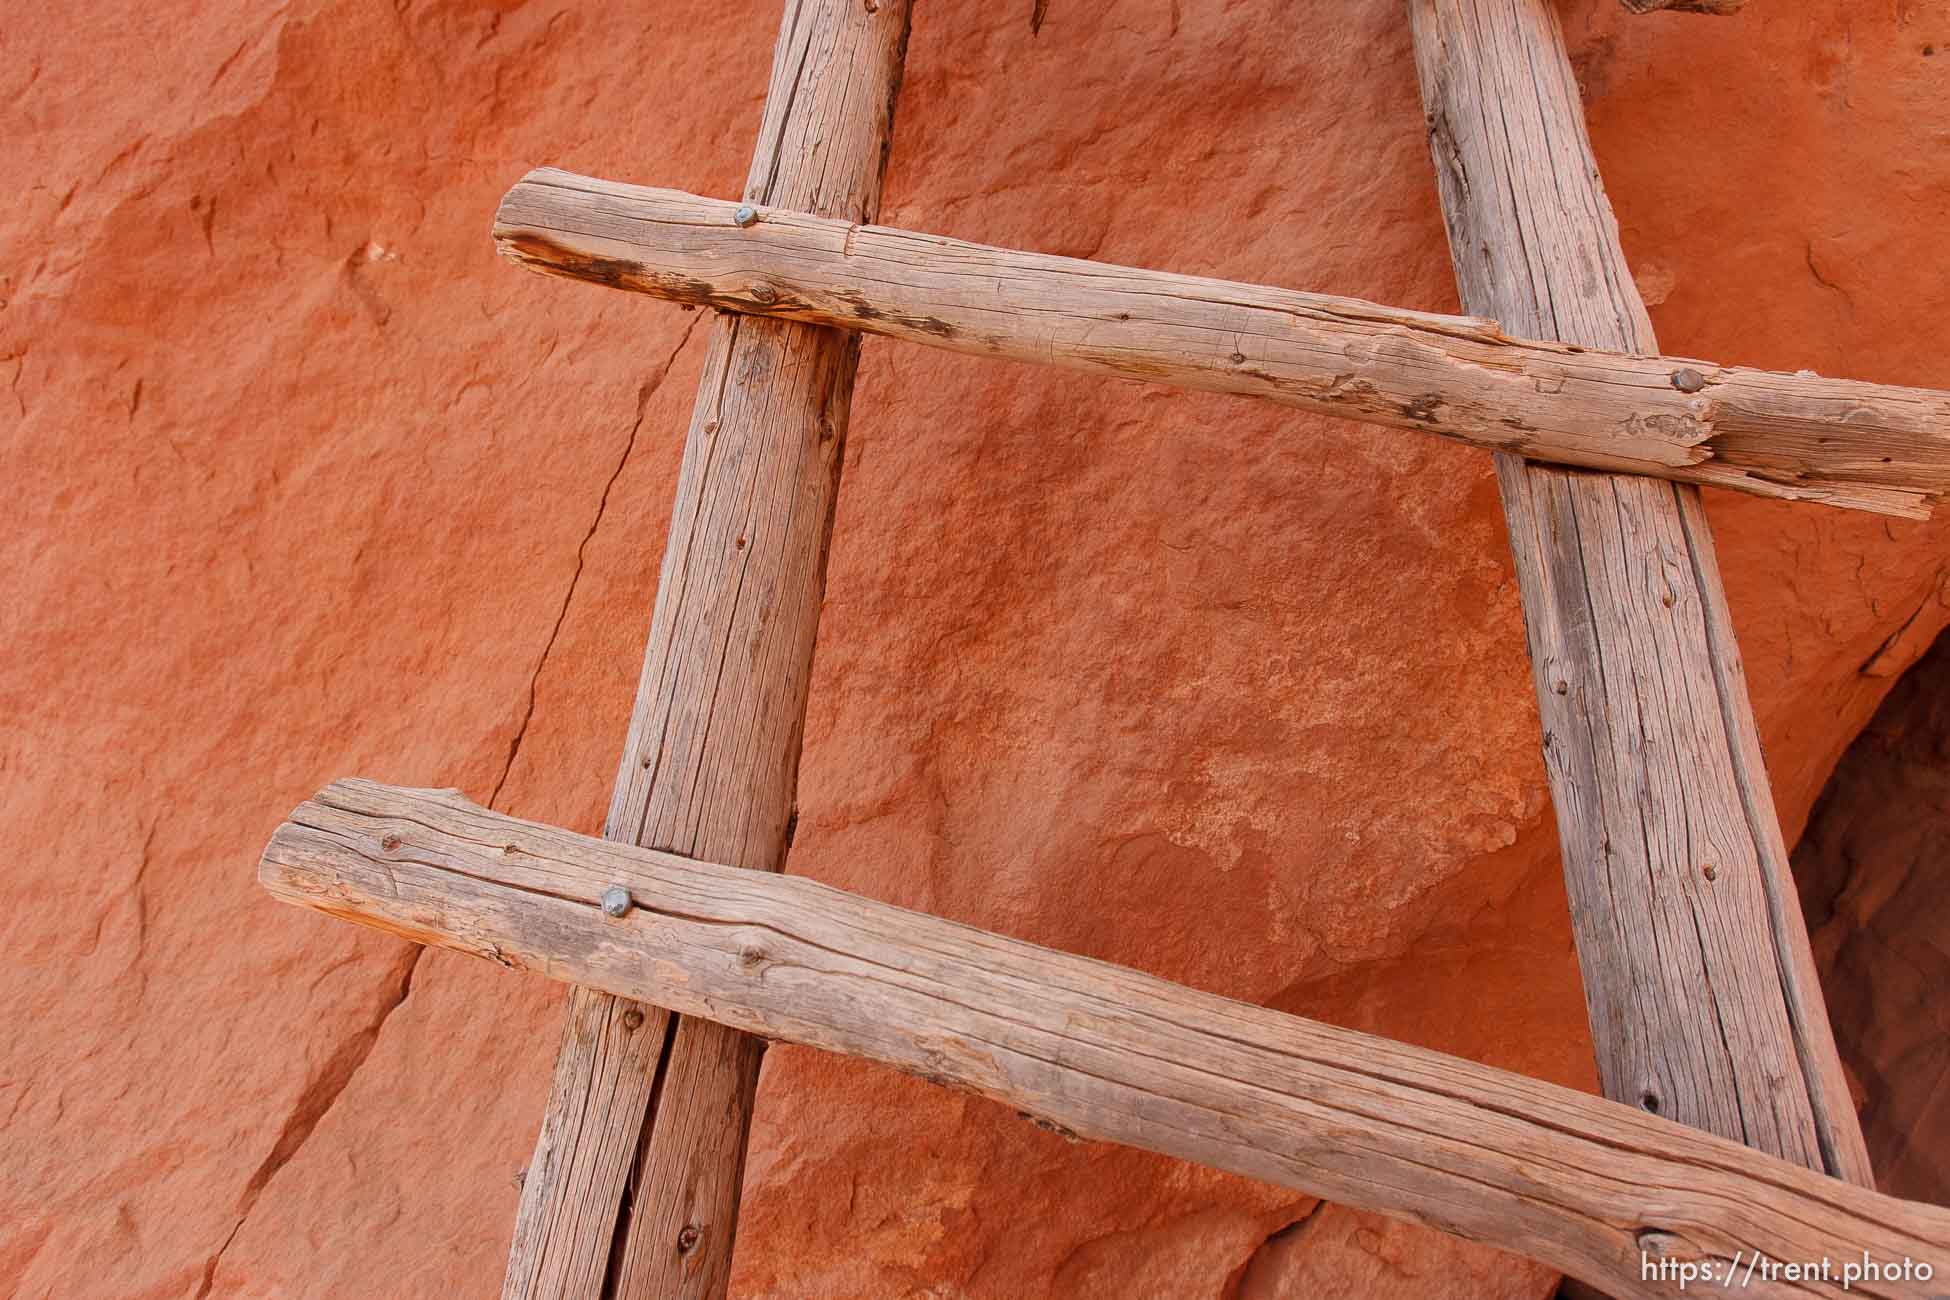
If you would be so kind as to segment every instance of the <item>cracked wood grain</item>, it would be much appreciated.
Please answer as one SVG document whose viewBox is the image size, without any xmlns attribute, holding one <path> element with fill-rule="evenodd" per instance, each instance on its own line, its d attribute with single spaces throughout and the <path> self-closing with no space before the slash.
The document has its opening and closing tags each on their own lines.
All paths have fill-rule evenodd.
<svg viewBox="0 0 1950 1300">
<path fill-rule="evenodd" d="M 858 336 L 797 323 L 716 316 L 687 439 L 640 684 L 605 828 L 607 837 L 748 868 L 779 870 L 788 844 L 809 676 L 859 342 Z M 506 1300 L 564 1300 L 588 1296 L 698 1300 L 722 1297 L 728 1281 L 751 1108 L 763 1043 L 719 1024 L 665 1013 L 602 990 L 573 990 L 551 1093 L 518 1216 L 503 1293 Z M 909 26 L 908 0 L 787 0 L 745 198 L 859 222 L 875 217 Z"/>
<path fill-rule="evenodd" d="M 1624 7 L 1632 13 L 1639 14 L 1660 11 L 1687 12 L 1720 15 L 1729 15 L 1739 12 L 1744 6 L 1747 0 L 1620 0 Z"/>
<path fill-rule="evenodd" d="M 1537 333 L 1538 323 L 1519 315 L 1494 320 L 1409 311 L 1356 300 L 1004 249 L 762 206 L 741 226 L 732 203 L 541 168 L 510 189 L 497 214 L 494 234 L 504 254 L 529 269 L 695 305 L 880 334 L 943 349 L 1263 399 L 1328 415 L 1439 435 L 1540 460 L 1724 486 L 1752 494 L 1920 517 L 1950 486 L 1950 393 L 1661 357 L 1648 340 L 1525 340 L 1503 332 Z"/>
<path fill-rule="evenodd" d="M 1085 1138 L 1129 1144 L 1426 1225 L 1535 1257 L 1620 1296 L 1673 1296 L 1673 1282 L 1645 1279 L 1641 1255 L 1724 1262 L 1757 1249 L 1777 1260 L 1911 1259 L 1950 1268 L 1950 1210 L 1887 1197 L 1615 1103 L 1473 1063 L 1196 991 L 1124 968 L 1046 949 L 795 878 L 740 870 L 580 835 L 486 810 L 453 793 L 341 780 L 298 808 L 273 836 L 260 864 L 261 883 L 279 899 L 412 938 L 775 1038 L 857 1056 L 992 1099 Z M 1687 1293 L 1753 1298 L 1841 1294 L 1839 1282 L 1794 1286 L 1760 1276 L 1743 1286 L 1693 1283 Z M 1910 1281 L 1858 1283 L 1856 1296 L 1941 1296 L 1941 1285 Z M 599 900 L 614 885 L 627 889 L 635 905 L 622 917 L 605 916 Z"/>
<path fill-rule="evenodd" d="M 1713 544 L 1698 490 L 1686 484 L 1566 471 L 1499 454 L 1497 468 L 1522 603 L 1587 1006 L 1605 1095 L 1867 1187 L 1875 1185 L 1830 1028 L 1775 811 Z M 1561 30 L 1550 0 L 1409 0 L 1415 50 L 1454 268 L 1464 305 L 1526 333 L 1619 352 L 1656 352 L 1654 333 L 1628 269 L 1588 140 Z"/>
</svg>

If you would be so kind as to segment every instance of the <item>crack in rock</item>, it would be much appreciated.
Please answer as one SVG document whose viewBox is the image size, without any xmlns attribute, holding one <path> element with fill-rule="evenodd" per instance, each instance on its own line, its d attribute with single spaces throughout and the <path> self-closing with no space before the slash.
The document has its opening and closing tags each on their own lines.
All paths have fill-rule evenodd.
<svg viewBox="0 0 1950 1300">
<path fill-rule="evenodd" d="M 1320 1198 L 1306 1211 L 1267 1235 L 1246 1257 L 1229 1278 L 1222 1294 L 1227 1300 L 1239 1300 L 1256 1264 L 1267 1260 L 1270 1254 L 1293 1248 L 1315 1223 L 1330 1203 Z"/>
<path fill-rule="evenodd" d="M 197 1300 L 210 1295 L 220 1262 L 253 1210 L 261 1194 L 275 1175 L 295 1157 L 321 1120 L 343 1094 L 375 1045 L 385 1023 L 409 996 L 417 966 L 426 948 L 410 944 L 394 965 L 393 978 L 386 983 L 391 992 L 380 1001 L 368 1023 L 347 1037 L 300 1093 L 270 1151 L 246 1183 L 235 1224 L 205 1265 Z"/>
<path fill-rule="evenodd" d="M 195 1300 L 204 1300 L 213 1290 L 222 1259 L 252 1213 L 264 1188 L 297 1154 L 317 1126 L 347 1088 L 372 1051 L 386 1021 L 408 997 L 424 946 L 411 945 L 395 966 L 394 993 L 382 1002 L 369 1022 L 343 1042 L 299 1096 L 265 1159 L 247 1181 L 234 1225 L 205 1265 Z M 510 745 L 508 757 L 488 803 L 493 807 L 511 772 L 534 711 L 538 682 L 563 625 L 585 565 L 587 551 L 605 514 L 612 490 L 632 456 L 650 398 L 658 391 L 696 327 L 696 317 L 687 326 L 653 377 L 639 388 L 635 413 L 622 453 L 604 485 L 593 518 L 578 547 L 575 567 L 548 637 L 531 675 L 524 714 Z"/>
<path fill-rule="evenodd" d="M 510 743 L 507 759 L 487 802 L 487 807 L 494 808 L 511 773 L 535 710 L 539 680 L 549 660 L 564 623 L 584 569 L 587 551 L 605 515 L 612 490 L 631 458 L 650 398 L 659 390 L 701 317 L 693 317 L 653 377 L 639 388 L 635 416 L 621 454 L 601 492 L 593 518 L 577 548 L 575 565 L 549 634 L 531 675 L 524 712 Z"/>
</svg>

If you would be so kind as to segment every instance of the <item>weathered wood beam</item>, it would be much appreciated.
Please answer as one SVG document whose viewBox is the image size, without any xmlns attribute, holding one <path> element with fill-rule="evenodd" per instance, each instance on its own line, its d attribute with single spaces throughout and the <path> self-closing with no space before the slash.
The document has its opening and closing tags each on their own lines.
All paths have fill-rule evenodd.
<svg viewBox="0 0 1950 1300">
<path fill-rule="evenodd" d="M 781 205 L 737 204 L 541 169 L 514 186 L 500 206 L 493 233 L 505 255 L 535 270 L 698 305 L 875 333 L 956 351 L 1257 397 L 1329 415 L 1445 435 L 1471 444 L 1568 464 L 1719 485 L 1761 494 L 1920 517 L 1950 486 L 1950 393 L 1740 368 L 1656 355 L 1656 348 L 1521 341 L 1491 320 L 1408 311 L 1355 300 L 1009 250 L 804 214 Z"/>
<path fill-rule="evenodd" d="M 1520 588 L 1577 945 L 1605 1095 L 1869 1187 L 1874 1185 L 1864 1144 L 1834 1045 L 1772 799 L 1707 520 L 1696 488 L 1646 479 L 1569 473 L 1500 454 L 1496 463 Z M 1619 352 L 1656 353 L 1656 339 L 1627 267 L 1585 130 L 1579 98 L 1552 0 L 1409 0 L 1418 70 L 1462 303 L 1521 332 Z"/>
<path fill-rule="evenodd" d="M 1909 1263 L 1909 1280 L 1861 1280 L 1852 1295 L 1917 1297 L 1943 1294 L 1916 1266 L 1950 1266 L 1950 1211 L 1880 1195 L 1605 1100 L 1428 1051 L 1300 1019 L 791 878 L 727 868 L 583 836 L 481 809 L 458 794 L 342 780 L 296 810 L 266 847 L 259 878 L 274 896 L 327 914 L 776 1038 L 874 1060 L 1002 1102 L 1076 1135 L 1137 1146 L 1436 1227 L 1539 1258 L 1620 1296 L 1674 1296 L 1682 1263 L 1715 1268 L 1718 1285 L 1694 1278 L 1686 1293 L 1746 1297 L 1840 1295 L 1844 1262 Z M 1790 1286 L 1759 1268 L 1741 1285 L 1754 1251 L 1778 1262 L 1834 1261 L 1831 1282 Z"/>
<path fill-rule="evenodd" d="M 685 451 L 639 688 L 604 835 L 747 868 L 778 870 L 789 844 L 809 676 L 859 344 L 858 336 L 787 322 L 722 316 L 714 321 Z M 730 1271 L 743 1164 L 762 1043 L 709 1020 L 677 1019 L 602 991 L 573 992 L 542 1132 L 524 1186 L 503 1296 L 510 1300 L 577 1300 L 598 1294 L 618 1300 L 712 1300 L 723 1295 Z M 909 0 L 787 0 L 746 195 L 751 203 L 788 205 L 854 222 L 876 215 L 909 25 Z"/>
<path fill-rule="evenodd" d="M 1747 0 L 1620 0 L 1624 7 L 1632 13 L 1641 14 L 1663 10 L 1721 15 L 1729 15 L 1739 12 Z"/>
</svg>

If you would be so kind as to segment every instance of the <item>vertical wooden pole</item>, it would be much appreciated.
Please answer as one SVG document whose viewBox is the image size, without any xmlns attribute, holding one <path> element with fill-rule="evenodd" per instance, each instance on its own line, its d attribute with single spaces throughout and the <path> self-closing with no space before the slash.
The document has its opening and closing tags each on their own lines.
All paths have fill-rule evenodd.
<svg viewBox="0 0 1950 1300">
<path fill-rule="evenodd" d="M 1605 1095 L 1869 1187 L 1868 1157 L 1834 1045 L 1786 858 L 1707 522 L 1694 486 L 1549 468 L 1499 454 L 1497 469 L 1519 582 L 1588 1008 Z M 1495 317 L 1514 334 L 1645 354 L 1658 351 L 1649 320 L 1628 270 L 1584 126 L 1579 95 L 1551 0 L 1409 0 L 1417 62 L 1455 271 L 1466 311 Z"/>
<path fill-rule="evenodd" d="M 748 868 L 779 870 L 789 843 L 809 677 L 858 350 L 858 335 L 788 322 L 718 316 L 691 421 L 640 685 L 604 834 L 609 838 Z M 548 1109 L 524 1187 L 503 1295 L 511 1299 L 722 1297 L 729 1274 L 743 1164 L 762 1042 L 718 1025 L 581 989 L 573 991 Z M 787 0 L 745 201 L 867 223 L 876 217 L 910 20 L 908 0 Z"/>
</svg>

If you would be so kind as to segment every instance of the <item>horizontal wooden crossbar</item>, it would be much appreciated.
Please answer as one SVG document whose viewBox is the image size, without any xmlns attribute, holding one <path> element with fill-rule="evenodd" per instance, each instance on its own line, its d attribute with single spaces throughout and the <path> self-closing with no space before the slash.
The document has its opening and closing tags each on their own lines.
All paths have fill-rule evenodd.
<svg viewBox="0 0 1950 1300">
<path fill-rule="evenodd" d="M 531 269 L 684 302 L 875 333 L 946 349 L 1260 398 L 1324 414 L 1431 433 L 1537 460 L 1721 486 L 1757 494 L 1922 518 L 1950 486 L 1950 393 L 1603 351 L 1507 337 L 1493 320 L 1403 310 L 1349 299 L 1016 251 L 540 169 L 513 187 L 501 204 L 494 232 L 502 252 Z"/>
<path fill-rule="evenodd" d="M 1724 1268 L 1735 1260 L 1833 1261 L 1832 1281 L 1788 1285 L 1762 1272 L 1722 1287 L 1693 1282 L 1689 1295 L 1841 1295 L 1843 1262 L 1912 1263 L 1909 1279 L 1857 1281 L 1854 1296 L 1926 1297 L 1943 1289 L 1913 1276 L 1915 1263 L 1950 1269 L 1950 1211 L 1877 1194 L 1602 1099 L 1451 1057 L 1199 992 L 1124 968 L 1031 945 L 794 878 L 737 870 L 588 837 L 487 811 L 457 794 L 341 780 L 298 808 L 266 847 L 259 878 L 274 896 L 318 911 L 768 1036 L 862 1057 L 1000 1101 L 1075 1135 L 1137 1146 L 1404 1218 L 1532 1256 L 1621 1296 L 1672 1296 L 1679 1263 Z"/>
</svg>

